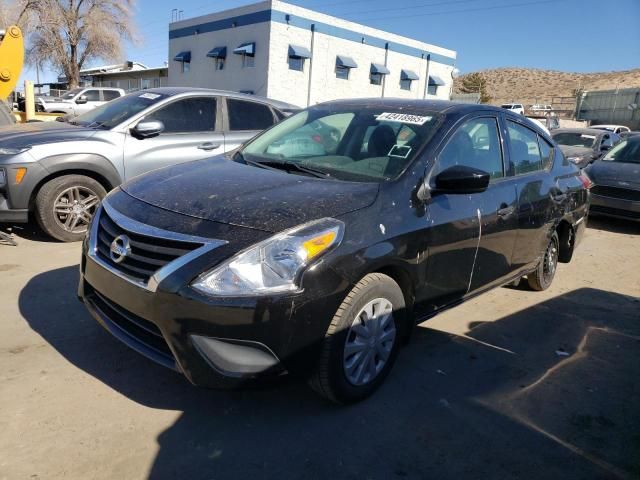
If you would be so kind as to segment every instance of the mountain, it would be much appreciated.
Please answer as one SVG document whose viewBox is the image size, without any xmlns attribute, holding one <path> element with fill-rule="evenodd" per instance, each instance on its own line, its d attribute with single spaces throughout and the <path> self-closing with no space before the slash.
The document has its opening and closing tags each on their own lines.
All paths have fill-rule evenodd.
<svg viewBox="0 0 640 480">
<path fill-rule="evenodd" d="M 522 103 L 527 105 L 536 103 L 551 104 L 569 103 L 569 97 L 573 97 L 575 89 L 592 90 L 598 90 L 635 87 L 640 87 L 640 68 L 626 71 L 590 73 L 577 73 L 548 70 L 510 67 L 485 70 L 478 72 L 486 78 L 488 95 L 492 97 L 491 103 L 496 104 L 514 102 Z M 454 84 L 454 92 L 458 93 L 461 82 L 468 73 L 455 79 Z M 566 97 L 561 100 L 557 97 Z"/>
</svg>

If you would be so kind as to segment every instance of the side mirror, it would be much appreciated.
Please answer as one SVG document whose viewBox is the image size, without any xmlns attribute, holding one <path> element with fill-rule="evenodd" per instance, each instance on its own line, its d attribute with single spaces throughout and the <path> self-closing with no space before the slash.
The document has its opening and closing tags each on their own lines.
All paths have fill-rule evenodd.
<svg viewBox="0 0 640 480">
<path fill-rule="evenodd" d="M 76 104 L 86 104 L 87 102 L 88 101 L 86 96 L 84 95 L 80 95 L 75 101 Z"/>
<path fill-rule="evenodd" d="M 601 144 L 601 151 L 607 151 L 611 149 L 612 147 L 612 146 L 607 144 L 603 144 L 602 146 Z"/>
<path fill-rule="evenodd" d="M 490 179 L 490 174 L 482 170 L 466 166 L 458 165 L 446 169 L 438 174 L 435 178 L 434 193 L 463 194 L 479 193 L 485 191 L 488 187 Z"/>
<path fill-rule="evenodd" d="M 159 135 L 164 130 L 164 126 L 161 121 L 153 120 L 142 120 L 131 129 L 131 134 L 138 139 L 142 139 L 154 137 Z"/>
</svg>

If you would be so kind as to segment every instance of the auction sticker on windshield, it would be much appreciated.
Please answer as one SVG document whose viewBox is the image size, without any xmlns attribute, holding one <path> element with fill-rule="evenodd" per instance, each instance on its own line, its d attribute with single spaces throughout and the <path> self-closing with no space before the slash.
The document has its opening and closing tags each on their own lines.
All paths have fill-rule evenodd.
<svg viewBox="0 0 640 480">
<path fill-rule="evenodd" d="M 162 95 L 150 93 L 144 93 L 138 96 L 141 98 L 150 99 L 150 100 L 154 100 L 160 97 Z"/>
<path fill-rule="evenodd" d="M 409 114 L 384 112 L 376 117 L 376 120 L 381 121 L 398 122 L 407 124 L 422 125 L 431 120 L 433 116 L 421 116 Z"/>
</svg>

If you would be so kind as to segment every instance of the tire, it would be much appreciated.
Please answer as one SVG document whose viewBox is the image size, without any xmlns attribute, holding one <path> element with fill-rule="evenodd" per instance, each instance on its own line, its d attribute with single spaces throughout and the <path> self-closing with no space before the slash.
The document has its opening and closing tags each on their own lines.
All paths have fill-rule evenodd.
<svg viewBox="0 0 640 480">
<path fill-rule="evenodd" d="M 529 286 L 532 290 L 539 291 L 546 290 L 551 284 L 555 275 L 557 268 L 559 256 L 559 239 L 557 234 L 554 230 L 544 255 L 535 271 L 527 276 Z"/>
<path fill-rule="evenodd" d="M 402 291 L 396 282 L 385 274 L 373 273 L 367 275 L 352 289 L 336 312 L 326 333 L 318 365 L 310 380 L 310 385 L 316 392 L 333 402 L 343 404 L 354 403 L 371 395 L 382 383 L 395 362 L 405 327 L 405 303 Z M 389 316 L 375 314 L 365 323 L 367 312 L 376 312 L 376 308 L 391 312 Z M 370 345 L 359 341 L 366 338 L 372 338 Z M 359 350 L 355 353 L 346 354 L 347 346 L 352 351 Z M 373 329 L 374 336 L 366 336 L 359 335 L 365 332 L 370 335 Z M 372 356 L 373 364 L 366 360 Z M 359 368 L 359 365 L 373 368 Z"/>
<path fill-rule="evenodd" d="M 81 175 L 65 175 L 51 180 L 43 185 L 38 192 L 35 202 L 35 215 L 38 222 L 43 231 L 55 239 L 65 242 L 81 241 L 84 237 L 90 220 L 106 194 L 104 187 L 97 181 L 89 177 Z"/>
</svg>

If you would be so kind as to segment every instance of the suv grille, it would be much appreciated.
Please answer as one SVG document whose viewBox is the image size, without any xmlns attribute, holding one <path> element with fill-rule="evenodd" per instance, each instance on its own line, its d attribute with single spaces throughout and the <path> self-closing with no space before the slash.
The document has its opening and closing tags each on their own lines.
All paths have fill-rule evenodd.
<svg viewBox="0 0 640 480">
<path fill-rule="evenodd" d="M 635 190 L 623 188 L 616 187 L 604 186 L 596 185 L 591 188 L 591 193 L 597 195 L 606 197 L 622 199 L 632 201 L 640 201 L 640 190 Z"/>
<path fill-rule="evenodd" d="M 96 243 L 97 247 L 96 255 L 114 270 L 119 271 L 132 279 L 146 283 L 154 273 L 174 260 L 202 246 L 204 244 L 146 236 L 126 230 L 115 222 L 103 208 L 99 220 Z M 118 235 L 127 235 L 132 251 L 118 264 L 111 259 L 110 248 L 113 241 Z"/>
</svg>

